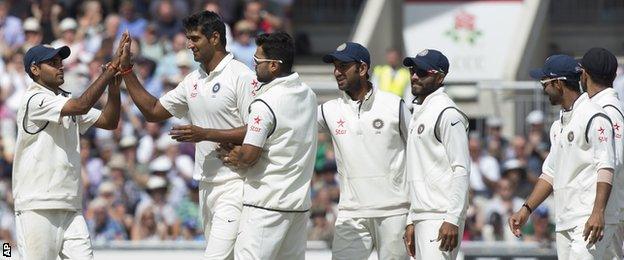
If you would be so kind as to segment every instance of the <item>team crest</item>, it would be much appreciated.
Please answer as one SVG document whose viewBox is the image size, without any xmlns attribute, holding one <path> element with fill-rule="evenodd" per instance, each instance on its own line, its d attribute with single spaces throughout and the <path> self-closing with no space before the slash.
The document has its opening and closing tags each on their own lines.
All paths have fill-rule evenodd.
<svg viewBox="0 0 624 260">
<path fill-rule="evenodd" d="M 375 129 L 379 129 L 383 128 L 384 124 L 384 122 L 380 119 L 375 119 L 372 124 L 372 125 Z"/>
<path fill-rule="evenodd" d="M 217 93 L 220 89 L 220 85 L 221 84 L 217 83 L 212 87 L 212 92 L 215 93 Z"/>
<path fill-rule="evenodd" d="M 423 134 L 422 133 L 424 130 L 424 124 L 420 124 L 417 129 L 417 133 L 419 134 Z"/>
<path fill-rule="evenodd" d="M 571 142 L 574 140 L 574 133 L 571 131 L 570 131 L 567 136 L 568 141 Z"/>
</svg>

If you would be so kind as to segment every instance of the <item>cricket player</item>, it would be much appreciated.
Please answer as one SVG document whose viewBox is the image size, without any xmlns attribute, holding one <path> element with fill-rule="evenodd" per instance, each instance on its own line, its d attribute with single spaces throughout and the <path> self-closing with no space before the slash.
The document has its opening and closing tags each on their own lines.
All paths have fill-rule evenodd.
<svg viewBox="0 0 624 260">
<path fill-rule="evenodd" d="M 521 208 L 509 218 L 509 226 L 516 237 L 521 235 L 520 227 L 526 223 L 531 212 L 545 200 L 550 194 L 554 192 L 556 221 L 556 246 L 559 259 L 603 259 L 614 235 L 615 224 L 615 203 L 609 201 L 615 165 L 613 125 L 607 114 L 598 104 L 591 102 L 588 93 L 581 94 L 579 85 L 582 69 L 576 60 L 566 55 L 554 55 L 546 59 L 543 68 L 532 70 L 530 76 L 539 79 L 552 105 L 561 105 L 560 119 L 553 123 L 550 130 L 551 148 L 542 168 L 543 172 L 531 194 Z"/>
<path fill-rule="evenodd" d="M 79 98 L 72 98 L 69 93 L 60 88 L 64 81 L 64 69 L 62 61 L 70 55 L 70 49 L 66 46 L 56 49 L 48 45 L 37 45 L 28 50 L 24 57 L 25 70 L 34 81 L 27 89 L 18 110 L 18 132 L 13 169 L 12 184 L 15 201 L 15 214 L 17 246 L 21 259 L 47 260 L 64 259 L 93 259 L 93 252 L 86 223 L 82 213 L 82 185 L 79 135 L 85 133 L 90 126 L 111 130 L 116 129 L 119 120 L 120 102 L 119 79 L 114 80 L 115 75 L 119 72 L 119 61 L 121 55 L 129 56 L 129 46 L 130 38 L 124 33 L 113 61 L 108 65 L 104 71 L 86 90 Z M 109 83 L 108 100 L 102 112 L 92 108 Z"/>
<path fill-rule="evenodd" d="M 242 147 L 229 150 L 224 148 L 222 159 L 228 166 L 246 168 L 244 191 L 244 205 L 239 232 L 235 247 L 235 259 L 244 259 L 289 260 L 304 259 L 306 243 L 306 225 L 308 221 L 311 204 L 310 197 L 310 184 L 315 162 L 317 139 L 317 103 L 315 94 L 307 85 L 301 82 L 298 74 L 292 71 L 294 56 L 294 44 L 292 38 L 285 32 L 260 35 L 256 40 L 257 48 L 254 59 L 257 78 L 262 84 L 252 92 L 255 98 L 251 104 L 247 130 Z"/>
<path fill-rule="evenodd" d="M 616 224 L 616 229 L 612 243 L 608 247 L 605 259 L 623 259 L 624 255 L 622 251 L 622 246 L 624 241 L 624 143 L 622 139 L 624 122 L 624 117 L 620 99 L 618 97 L 617 93 L 613 88 L 613 82 L 616 76 L 616 72 L 618 65 L 616 57 L 610 52 L 603 48 L 591 48 L 583 57 L 581 61 L 581 65 L 583 69 L 581 76 L 581 85 L 583 89 L 589 96 L 591 101 L 597 104 L 604 109 L 607 115 L 611 119 L 614 135 L 615 153 L 615 169 L 613 179 L 613 186 L 609 201 L 617 207 L 615 211 L 605 212 L 611 214 L 616 214 L 616 216 L 605 216 L 605 221 L 610 220 L 614 222 L 606 222 L 606 224 Z"/>
<path fill-rule="evenodd" d="M 178 118 L 186 117 L 191 121 L 191 125 L 175 126 L 170 134 L 176 141 L 196 143 L 194 178 L 199 181 L 200 205 L 207 245 L 204 254 L 205 259 L 232 259 L 242 207 L 243 185 L 243 177 L 237 172 L 223 165 L 215 152 L 218 142 L 235 142 L 243 139 L 245 132 L 244 126 L 250 101 L 251 85 L 256 83 L 253 73 L 246 65 L 234 59 L 232 54 L 226 52 L 225 25 L 218 15 L 209 11 L 202 11 L 185 18 L 183 22 L 188 43 L 188 48 L 192 50 L 195 61 L 200 62 L 200 68 L 187 75 L 177 87 L 158 99 L 145 90 L 134 73 L 123 74 L 123 78 L 131 97 L 147 120 L 151 122 L 159 122 L 174 116 Z M 225 132 L 212 131 L 212 129 L 233 129 L 237 129 Z M 131 66 L 129 60 L 122 60 L 122 66 Z"/>
<path fill-rule="evenodd" d="M 333 52 L 324 56 L 322 61 L 334 64 L 334 74 L 342 96 L 318 106 L 318 128 L 332 137 L 340 181 L 340 200 L 338 206 L 339 210 L 336 222 L 332 248 L 332 259 L 368 259 L 373 249 L 376 248 L 379 259 L 407 259 L 401 238 L 404 230 L 409 204 L 406 187 L 405 168 L 405 145 L 407 137 L 407 123 L 411 114 L 400 97 L 388 92 L 376 90 L 369 80 L 370 55 L 367 49 L 358 43 L 348 42 L 341 45 Z"/>
<path fill-rule="evenodd" d="M 413 58 L 405 58 L 402 63 L 410 68 L 412 87 L 412 92 L 416 97 L 413 113 L 409 127 L 406 161 L 406 171 L 411 205 L 404 237 L 408 254 L 418 259 L 456 259 L 463 231 L 468 201 L 470 165 L 467 131 L 469 126 L 467 118 L 444 91 L 443 85 L 445 77 L 449 72 L 449 61 L 441 52 L 431 49 L 425 49 Z"/>
</svg>

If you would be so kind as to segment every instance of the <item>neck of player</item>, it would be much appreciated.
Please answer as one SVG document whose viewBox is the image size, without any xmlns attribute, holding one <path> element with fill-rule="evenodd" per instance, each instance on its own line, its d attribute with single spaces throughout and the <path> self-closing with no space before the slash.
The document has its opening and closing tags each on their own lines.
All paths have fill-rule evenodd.
<svg viewBox="0 0 624 260">
<path fill-rule="evenodd" d="M 372 85 L 370 82 L 366 80 L 362 80 L 360 84 L 356 86 L 355 86 L 351 89 L 346 91 L 349 96 L 350 96 L 352 100 L 357 101 L 363 101 L 367 93 L 372 89 Z"/>
<path fill-rule="evenodd" d="M 202 66 L 206 69 L 208 73 L 212 72 L 218 65 L 227 55 L 228 53 L 224 50 L 226 49 L 220 49 L 222 50 L 217 50 L 214 54 L 211 60 L 205 61 L 202 62 Z"/>
<path fill-rule="evenodd" d="M 564 111 L 569 111 L 573 109 L 574 102 L 580 97 L 580 93 L 575 91 L 569 90 L 567 90 L 567 89 L 563 91 L 562 103 L 561 105 Z"/>
</svg>

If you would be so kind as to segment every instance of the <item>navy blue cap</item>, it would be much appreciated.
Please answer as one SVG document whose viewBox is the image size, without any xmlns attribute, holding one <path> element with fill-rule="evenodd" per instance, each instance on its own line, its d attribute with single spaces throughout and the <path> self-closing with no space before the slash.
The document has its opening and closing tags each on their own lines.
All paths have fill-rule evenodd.
<svg viewBox="0 0 624 260">
<path fill-rule="evenodd" d="M 414 58 L 406 57 L 403 61 L 404 66 L 410 67 L 414 67 L 425 70 L 435 70 L 444 73 L 448 75 L 449 69 L 449 62 L 446 56 L 441 53 L 440 51 L 432 49 L 426 49 L 418 53 Z"/>
<path fill-rule="evenodd" d="M 54 48 L 49 45 L 38 45 L 29 49 L 24 56 L 24 60 L 25 71 L 29 74 L 31 73 L 30 68 L 31 65 L 34 64 L 49 60 L 53 58 L 58 54 L 60 54 L 61 58 L 64 59 L 68 57 L 71 52 L 69 47 L 65 46 L 58 48 Z"/>
<path fill-rule="evenodd" d="M 337 47 L 337 49 L 333 52 L 324 56 L 323 58 L 323 62 L 328 63 L 332 63 L 336 60 L 344 62 L 363 62 L 370 66 L 370 55 L 368 50 L 363 46 L 357 43 L 351 42 L 346 42 Z"/>
<path fill-rule="evenodd" d="M 582 69 L 580 65 L 573 57 L 566 55 L 553 55 L 547 58 L 542 68 L 534 69 L 530 71 L 530 76 L 535 79 L 550 78 L 560 77 L 564 77 L 575 80 L 579 80 L 582 72 Z"/>
</svg>

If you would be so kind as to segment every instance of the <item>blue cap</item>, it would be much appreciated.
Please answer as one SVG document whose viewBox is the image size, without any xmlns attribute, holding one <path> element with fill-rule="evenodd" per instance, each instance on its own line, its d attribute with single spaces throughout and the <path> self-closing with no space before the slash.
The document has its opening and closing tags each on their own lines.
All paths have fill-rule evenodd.
<svg viewBox="0 0 624 260">
<path fill-rule="evenodd" d="M 28 50 L 24 56 L 23 62 L 24 60 L 25 71 L 29 74 L 31 73 L 30 68 L 31 64 L 35 64 L 52 59 L 58 54 L 60 54 L 61 58 L 64 59 L 68 57 L 71 52 L 69 47 L 65 46 L 58 48 L 54 48 L 49 45 L 36 45 Z"/>
<path fill-rule="evenodd" d="M 534 69 L 530 71 L 530 76 L 535 79 L 550 78 L 561 77 L 565 77 L 570 79 L 579 80 L 582 73 L 582 69 L 580 65 L 577 60 L 570 56 L 566 55 L 553 55 L 547 58 L 542 68 Z"/>
<path fill-rule="evenodd" d="M 370 55 L 368 50 L 363 46 L 357 43 L 351 42 L 346 42 L 337 47 L 337 49 L 333 52 L 324 56 L 323 58 L 323 62 L 328 63 L 332 63 L 336 60 L 344 62 L 363 62 L 370 66 Z"/>
<path fill-rule="evenodd" d="M 425 70 L 435 70 L 447 74 L 449 73 L 449 62 L 446 56 L 441 53 L 440 51 L 432 49 L 426 49 L 418 53 L 414 58 L 406 57 L 403 61 L 404 66 L 410 67 L 414 67 Z"/>
</svg>

